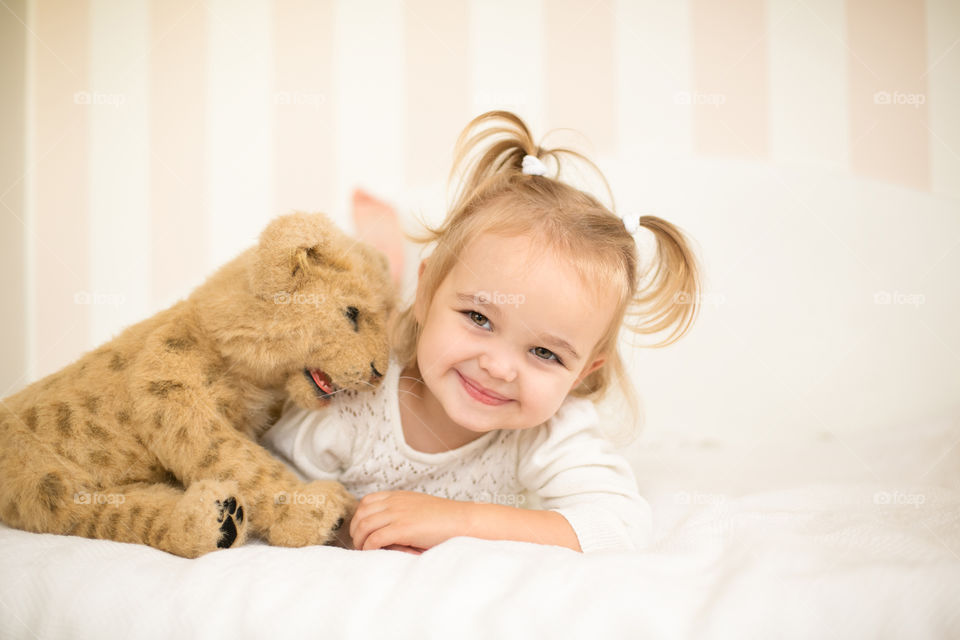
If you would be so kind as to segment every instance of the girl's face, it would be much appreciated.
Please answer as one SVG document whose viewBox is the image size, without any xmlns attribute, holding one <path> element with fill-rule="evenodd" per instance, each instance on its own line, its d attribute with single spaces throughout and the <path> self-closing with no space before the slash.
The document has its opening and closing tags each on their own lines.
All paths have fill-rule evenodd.
<svg viewBox="0 0 960 640">
<path fill-rule="evenodd" d="M 446 418 L 457 426 L 477 433 L 496 429 L 526 429 L 542 423 L 555 413 L 567 395 L 585 376 L 603 364 L 603 359 L 587 360 L 611 320 L 616 300 L 602 282 L 586 289 L 571 268 L 546 252 L 532 258 L 528 237 L 504 237 L 486 233 L 470 243 L 437 290 L 428 309 L 424 309 L 418 288 L 415 313 L 423 331 L 416 352 L 424 386 L 424 407 L 433 407 L 434 420 Z"/>
</svg>

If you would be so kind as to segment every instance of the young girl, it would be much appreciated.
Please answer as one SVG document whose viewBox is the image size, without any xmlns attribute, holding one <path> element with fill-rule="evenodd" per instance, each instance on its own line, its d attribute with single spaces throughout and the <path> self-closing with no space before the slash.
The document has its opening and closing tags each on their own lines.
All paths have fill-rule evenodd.
<svg viewBox="0 0 960 640">
<path fill-rule="evenodd" d="M 629 464 L 601 434 L 593 401 L 602 397 L 615 374 L 632 408 L 636 406 L 617 349 L 618 332 L 632 303 L 641 316 L 633 332 L 650 333 L 675 328 L 661 346 L 672 343 L 688 330 L 698 310 L 699 271 L 684 236 L 672 225 L 654 216 L 620 218 L 591 196 L 552 177 L 541 159 L 576 153 L 563 149 L 545 150 L 535 145 L 525 124 L 514 114 L 498 111 L 476 117 L 459 137 L 454 171 L 463 168 L 463 182 L 445 222 L 417 242 L 436 242 L 433 252 L 420 264 L 415 302 L 391 320 L 392 359 L 382 384 L 372 393 L 343 392 L 326 410 L 310 411 L 290 406 L 263 439 L 307 479 L 337 480 L 362 499 L 340 542 L 358 549 L 396 549 L 418 553 L 457 535 L 561 545 L 582 552 L 610 549 L 643 549 L 652 534 L 650 507 L 640 494 Z M 634 234 L 641 225 L 653 233 L 657 243 L 656 261 L 642 274 Z M 541 509 L 523 508 L 528 492 L 539 497 Z"/>
</svg>

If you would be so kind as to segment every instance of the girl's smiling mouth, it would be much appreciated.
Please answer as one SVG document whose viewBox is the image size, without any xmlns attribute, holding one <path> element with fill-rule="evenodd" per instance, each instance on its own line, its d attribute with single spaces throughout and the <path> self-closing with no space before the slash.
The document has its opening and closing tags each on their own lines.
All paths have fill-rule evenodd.
<svg viewBox="0 0 960 640">
<path fill-rule="evenodd" d="M 496 406 L 510 402 L 511 400 L 488 390 L 456 371 L 462 385 L 467 393 L 476 400 L 487 405 Z"/>
</svg>

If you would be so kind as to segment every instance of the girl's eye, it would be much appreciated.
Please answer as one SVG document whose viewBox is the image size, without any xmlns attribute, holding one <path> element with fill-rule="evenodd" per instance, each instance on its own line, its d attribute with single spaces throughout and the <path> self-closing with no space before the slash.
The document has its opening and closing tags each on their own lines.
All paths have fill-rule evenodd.
<svg viewBox="0 0 960 640">
<path fill-rule="evenodd" d="M 489 320 L 483 315 L 478 312 L 474 311 L 467 311 L 466 313 L 470 319 L 472 321 L 478 326 L 482 327 L 486 324 L 489 324 Z"/>
<path fill-rule="evenodd" d="M 559 364 L 563 364 L 561 360 L 554 353 L 547 349 L 542 347 L 534 347 L 532 350 L 537 357 L 548 361 L 552 359 L 556 360 Z"/>
</svg>

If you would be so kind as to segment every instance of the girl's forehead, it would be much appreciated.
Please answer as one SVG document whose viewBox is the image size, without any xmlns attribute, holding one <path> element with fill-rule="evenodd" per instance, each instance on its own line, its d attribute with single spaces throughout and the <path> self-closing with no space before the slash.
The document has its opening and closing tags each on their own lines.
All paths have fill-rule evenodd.
<svg viewBox="0 0 960 640">
<path fill-rule="evenodd" d="M 554 268 L 562 269 L 565 265 L 561 257 L 528 235 L 501 235 L 489 232 L 480 234 L 465 244 L 459 255 L 460 261 L 475 262 L 485 262 L 505 268 L 522 269 L 530 268 L 545 260 Z"/>
<path fill-rule="evenodd" d="M 582 281 L 571 264 L 556 252 L 545 249 L 527 237 L 484 234 L 469 243 L 460 254 L 445 283 L 451 294 L 462 297 L 471 296 L 479 303 L 485 299 L 495 306 L 505 306 L 515 313 L 533 316 L 562 317 L 567 320 L 561 323 L 576 326 L 580 323 L 594 324 L 599 316 L 605 317 L 615 304 L 610 287 L 600 283 L 587 283 Z"/>
</svg>

